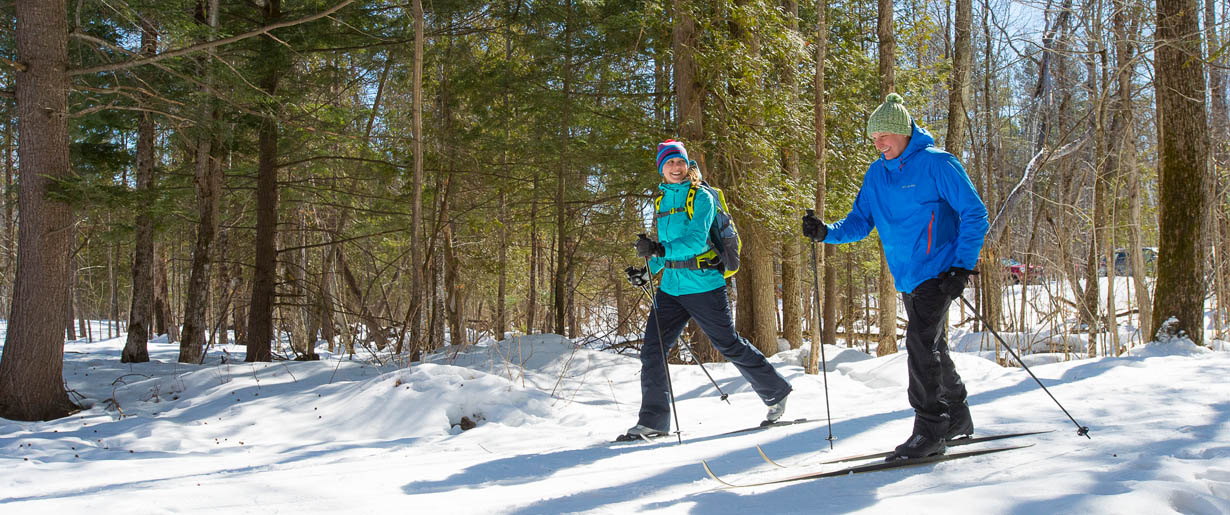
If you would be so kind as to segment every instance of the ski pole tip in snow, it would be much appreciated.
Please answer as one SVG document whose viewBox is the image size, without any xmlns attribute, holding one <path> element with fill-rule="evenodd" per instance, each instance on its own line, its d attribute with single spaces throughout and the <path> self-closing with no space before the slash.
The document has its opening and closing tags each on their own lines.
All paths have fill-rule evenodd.
<svg viewBox="0 0 1230 515">
<path fill-rule="evenodd" d="M 1077 432 L 1078 436 L 1084 436 L 1089 439 L 1091 439 L 1091 436 L 1089 434 L 1090 429 L 1086 426 L 1080 426 Z"/>
</svg>

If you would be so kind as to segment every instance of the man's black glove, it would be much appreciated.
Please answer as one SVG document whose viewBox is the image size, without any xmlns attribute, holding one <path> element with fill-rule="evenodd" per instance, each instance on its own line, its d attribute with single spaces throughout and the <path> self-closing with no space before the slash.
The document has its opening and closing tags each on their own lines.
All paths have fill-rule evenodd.
<svg viewBox="0 0 1230 515">
<path fill-rule="evenodd" d="M 661 243 L 648 239 L 645 234 L 640 234 L 635 244 L 637 251 L 638 257 L 646 258 L 665 255 L 665 248 Z"/>
<path fill-rule="evenodd" d="M 952 267 L 939 275 L 940 282 L 939 289 L 952 300 L 958 299 L 962 294 L 967 285 L 970 276 L 978 273 L 972 270 L 956 267 Z"/>
<path fill-rule="evenodd" d="M 802 231 L 804 236 L 809 238 L 814 241 L 823 241 L 827 235 L 828 230 L 824 223 L 819 218 L 815 216 L 814 211 L 809 209 L 802 219 Z"/>
<path fill-rule="evenodd" d="M 651 275 L 646 267 L 638 268 L 630 266 L 625 269 L 628 282 L 634 286 L 639 287 L 643 286 L 649 283 Z"/>
</svg>

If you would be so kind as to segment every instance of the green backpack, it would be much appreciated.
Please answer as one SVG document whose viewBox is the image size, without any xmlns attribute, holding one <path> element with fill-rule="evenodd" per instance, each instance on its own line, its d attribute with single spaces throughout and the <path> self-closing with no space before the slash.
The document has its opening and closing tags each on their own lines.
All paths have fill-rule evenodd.
<svg viewBox="0 0 1230 515">
<path fill-rule="evenodd" d="M 660 205 L 664 195 L 658 195 L 654 202 L 656 218 L 660 218 L 684 211 L 691 220 L 693 216 L 693 202 L 698 189 L 703 188 L 715 199 L 716 212 L 708 233 L 709 250 L 691 259 L 683 261 L 667 261 L 667 268 L 708 269 L 721 269 L 725 278 L 729 278 L 739 270 L 741 245 L 741 240 L 727 205 L 722 191 L 702 181 L 700 185 L 692 185 L 689 189 L 684 208 L 675 208 L 665 212 L 660 212 Z"/>
</svg>

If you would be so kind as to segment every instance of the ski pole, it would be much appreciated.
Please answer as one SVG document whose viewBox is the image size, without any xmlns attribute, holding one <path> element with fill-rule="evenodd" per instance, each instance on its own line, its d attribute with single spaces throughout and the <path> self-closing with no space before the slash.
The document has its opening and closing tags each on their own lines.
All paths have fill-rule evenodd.
<svg viewBox="0 0 1230 515">
<path fill-rule="evenodd" d="M 728 395 L 723 391 L 700 361 L 699 361 L 690 345 L 680 338 L 679 342 L 683 347 L 687 348 L 688 353 L 694 363 L 698 365 L 708 378 L 720 395 L 720 400 L 725 401 L 729 404 Z M 646 286 L 642 285 L 641 288 L 646 295 L 650 295 L 651 302 L 653 302 L 654 298 Z"/>
<path fill-rule="evenodd" d="M 1077 435 L 1092 439 L 1089 435 L 1089 428 L 1078 423 L 1022 360 L 1019 356 L 979 313 L 975 307 L 962 295 L 959 297 L 962 301 L 974 314 L 981 322 L 1016 360 L 1021 364 L 1024 369 L 1047 394 L 1073 423 L 1077 428 Z"/>
<path fill-rule="evenodd" d="M 653 285 L 653 277 L 651 273 L 650 276 L 648 286 L 650 292 L 654 293 L 651 297 L 651 309 L 659 339 L 659 343 L 662 355 L 662 363 L 664 367 L 664 371 L 668 381 L 668 393 L 670 398 L 672 410 L 675 419 L 676 433 L 679 444 L 682 444 L 681 431 L 675 397 L 673 393 L 673 387 L 670 376 L 668 360 L 666 355 L 667 351 L 661 330 L 656 298 L 656 289 Z M 649 270 L 649 258 L 645 257 L 646 270 Z M 647 238 L 645 234 L 641 234 L 641 238 Z"/>
<path fill-rule="evenodd" d="M 812 256 L 811 265 L 813 273 L 813 285 L 818 333 L 823 334 L 823 316 L 821 312 L 821 304 L 818 277 L 818 269 L 817 248 L 816 243 L 813 239 L 811 242 L 811 252 Z M 830 444 L 830 449 L 833 449 L 835 437 L 832 435 L 831 418 L 827 378 L 827 361 L 825 355 L 824 344 L 822 340 L 817 342 L 820 349 L 820 353 L 822 362 L 822 371 L 825 396 L 826 416 L 829 434 L 827 438 Z M 808 208 L 807 215 L 814 216 L 814 210 Z"/>
</svg>

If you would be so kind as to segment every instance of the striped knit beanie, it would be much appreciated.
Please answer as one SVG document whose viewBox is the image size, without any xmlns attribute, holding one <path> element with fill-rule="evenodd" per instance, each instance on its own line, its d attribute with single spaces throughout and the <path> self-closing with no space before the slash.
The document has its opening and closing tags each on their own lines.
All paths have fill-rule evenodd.
<svg viewBox="0 0 1230 515">
<path fill-rule="evenodd" d="M 868 137 L 877 132 L 884 132 L 908 136 L 912 135 L 911 116 L 904 106 L 902 97 L 895 93 L 889 93 L 885 100 L 872 114 L 867 123 L 866 129 Z"/>
<path fill-rule="evenodd" d="M 657 158 L 656 158 L 659 174 L 662 175 L 663 166 L 667 160 L 674 158 L 681 158 L 688 162 L 688 155 L 682 143 L 672 139 L 668 139 L 658 145 L 657 150 Z"/>
</svg>

